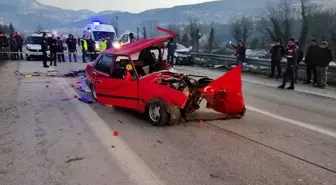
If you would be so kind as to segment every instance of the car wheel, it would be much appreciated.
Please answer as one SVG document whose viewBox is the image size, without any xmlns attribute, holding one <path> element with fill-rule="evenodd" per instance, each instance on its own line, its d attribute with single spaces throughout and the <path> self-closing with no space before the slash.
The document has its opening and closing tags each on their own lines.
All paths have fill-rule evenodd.
<svg viewBox="0 0 336 185">
<path fill-rule="evenodd" d="M 169 115 L 166 109 L 166 103 L 162 101 L 158 100 L 159 101 L 155 101 L 149 104 L 148 111 L 147 110 L 148 114 L 150 120 L 154 126 L 164 126 L 169 124 Z"/>
<path fill-rule="evenodd" d="M 30 57 L 26 57 L 26 60 L 29 61 L 32 59 Z"/>
<path fill-rule="evenodd" d="M 91 94 L 94 100 L 97 101 L 97 95 L 93 84 L 90 85 Z"/>
</svg>

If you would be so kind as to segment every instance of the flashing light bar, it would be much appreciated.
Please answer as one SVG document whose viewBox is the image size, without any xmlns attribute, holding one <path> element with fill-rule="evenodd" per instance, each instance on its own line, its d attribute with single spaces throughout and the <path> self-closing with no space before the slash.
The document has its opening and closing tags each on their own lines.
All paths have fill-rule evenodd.
<svg viewBox="0 0 336 185">
<path fill-rule="evenodd" d="M 101 22 L 93 22 L 93 25 L 97 25 L 96 26 L 101 24 L 99 23 Z"/>
</svg>

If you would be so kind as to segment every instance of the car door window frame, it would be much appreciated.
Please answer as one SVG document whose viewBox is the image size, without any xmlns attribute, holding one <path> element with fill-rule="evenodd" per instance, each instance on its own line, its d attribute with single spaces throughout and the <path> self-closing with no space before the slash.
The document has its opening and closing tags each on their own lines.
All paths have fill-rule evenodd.
<svg viewBox="0 0 336 185">
<path fill-rule="evenodd" d="M 99 72 L 110 75 L 111 73 L 112 66 L 114 65 L 114 61 L 115 57 L 113 55 L 109 54 L 103 54 L 99 60 L 97 62 L 95 66 L 95 70 L 97 70 Z M 100 68 L 99 68 L 102 63 L 104 62 L 104 58 L 107 57 L 111 58 L 111 62 L 108 69 L 107 70 L 103 70 Z M 105 67 L 107 66 L 102 66 Z"/>
</svg>

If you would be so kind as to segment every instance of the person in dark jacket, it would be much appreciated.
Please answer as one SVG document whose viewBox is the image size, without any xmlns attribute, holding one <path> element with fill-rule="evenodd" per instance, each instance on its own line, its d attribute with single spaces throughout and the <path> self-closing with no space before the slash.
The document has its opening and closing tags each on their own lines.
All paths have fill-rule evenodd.
<svg viewBox="0 0 336 185">
<path fill-rule="evenodd" d="M 310 84 L 311 82 L 311 76 L 313 72 L 313 81 L 315 86 L 317 83 L 317 77 L 316 70 L 316 66 L 319 60 L 320 48 L 317 44 L 317 42 L 316 40 L 312 40 L 311 45 L 308 49 L 307 52 L 305 56 L 306 70 L 306 82 L 303 84 Z"/>
<path fill-rule="evenodd" d="M 174 40 L 172 37 L 168 42 L 166 47 L 168 48 L 168 54 L 167 59 L 171 66 L 173 67 L 174 63 L 174 56 L 176 48 L 177 47 L 175 43 L 174 44 Z M 131 37 L 131 34 L 130 35 Z"/>
<path fill-rule="evenodd" d="M 11 60 L 15 60 L 19 59 L 17 57 L 17 49 L 18 47 L 17 42 L 15 38 L 15 36 L 16 35 L 12 34 L 9 40 L 10 49 L 11 53 Z"/>
<path fill-rule="evenodd" d="M 243 66 L 244 61 L 245 63 L 246 55 L 246 48 L 244 42 L 241 40 L 239 40 L 237 44 L 237 46 L 231 45 L 236 49 L 237 65 L 241 65 L 240 64 Z"/>
<path fill-rule="evenodd" d="M 48 45 L 47 34 L 45 33 L 43 33 L 42 41 L 41 42 L 41 46 L 43 61 L 43 66 L 44 68 L 48 68 L 49 66 L 47 65 L 48 55 L 47 57 Z"/>
<path fill-rule="evenodd" d="M 284 74 L 283 81 L 282 83 L 278 88 L 284 89 L 288 78 L 290 78 L 291 83 L 289 87 L 288 87 L 285 89 L 294 90 L 295 79 L 294 78 L 294 71 L 297 65 L 298 57 L 297 48 L 295 44 L 295 39 L 293 38 L 289 40 L 289 45 L 285 53 L 287 58 L 287 61 L 286 70 Z"/>
<path fill-rule="evenodd" d="M 57 53 L 59 49 L 58 41 L 57 40 L 55 35 L 53 34 L 52 33 L 52 38 L 51 38 L 49 46 L 50 50 L 50 67 L 54 61 L 54 66 L 57 66 L 56 61 L 57 63 L 56 59 Z"/>
<path fill-rule="evenodd" d="M 133 33 L 131 33 L 129 34 L 130 42 L 131 43 L 136 41 L 136 40 Z"/>
<path fill-rule="evenodd" d="M 90 36 L 87 42 L 88 46 L 88 53 L 90 56 L 91 61 L 95 60 L 96 56 L 95 46 L 95 42 Z"/>
<path fill-rule="evenodd" d="M 6 60 L 6 52 L 5 54 L 6 49 L 8 46 L 8 40 L 6 36 L 5 36 L 3 32 L 0 32 L 0 61 L 5 60 Z"/>
<path fill-rule="evenodd" d="M 73 54 L 73 56 L 76 63 L 77 61 L 76 55 L 77 49 L 76 51 L 77 43 L 77 39 L 74 38 L 72 34 L 69 34 L 69 38 L 66 40 L 67 48 L 68 46 L 69 56 L 69 61 L 72 62 L 71 58 L 71 54 Z"/>
<path fill-rule="evenodd" d="M 15 32 L 15 36 L 17 43 L 17 48 L 18 46 L 17 51 L 18 51 L 17 58 L 18 58 L 20 57 L 22 61 L 23 59 L 23 55 L 22 51 L 23 45 L 23 40 L 19 33 L 17 32 Z"/>
<path fill-rule="evenodd" d="M 271 49 L 270 51 L 271 55 L 271 75 L 270 73 L 269 78 L 274 78 L 275 74 L 275 68 L 277 68 L 277 74 L 276 78 L 282 77 L 281 76 L 281 59 L 283 58 L 285 51 L 284 47 L 281 44 L 280 40 L 279 39 Z"/>
<path fill-rule="evenodd" d="M 57 37 L 58 46 L 57 53 L 58 62 L 65 62 L 64 50 L 63 41 L 61 38 L 62 37 Z"/>
<path fill-rule="evenodd" d="M 302 49 L 299 48 L 299 42 L 296 42 L 295 44 L 297 48 L 297 53 L 298 55 L 297 60 L 297 64 L 295 69 L 294 70 L 294 77 L 295 83 L 298 83 L 298 73 L 299 65 L 303 59 L 304 55 Z"/>
<path fill-rule="evenodd" d="M 321 88 L 325 88 L 327 83 L 327 77 L 328 67 L 330 63 L 333 59 L 332 51 L 328 48 L 328 43 L 324 41 L 324 42 L 321 43 L 320 55 L 319 59 L 320 58 L 319 62 L 318 62 L 316 67 L 317 75 L 317 87 Z"/>
</svg>

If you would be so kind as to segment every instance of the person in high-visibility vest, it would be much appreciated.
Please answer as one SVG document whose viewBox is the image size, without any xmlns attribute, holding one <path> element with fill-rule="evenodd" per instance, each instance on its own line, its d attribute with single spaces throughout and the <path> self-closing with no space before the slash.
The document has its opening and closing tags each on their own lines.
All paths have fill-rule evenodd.
<svg viewBox="0 0 336 185">
<path fill-rule="evenodd" d="M 104 38 L 106 37 L 102 37 L 102 41 L 100 43 L 100 50 L 103 51 L 107 49 L 107 40 Z"/>
<path fill-rule="evenodd" d="M 83 63 L 86 63 L 86 58 L 85 58 L 87 54 L 88 48 L 88 42 L 87 44 L 88 37 L 84 35 L 82 39 L 81 38 L 80 43 L 82 50 L 82 57 Z"/>
</svg>

